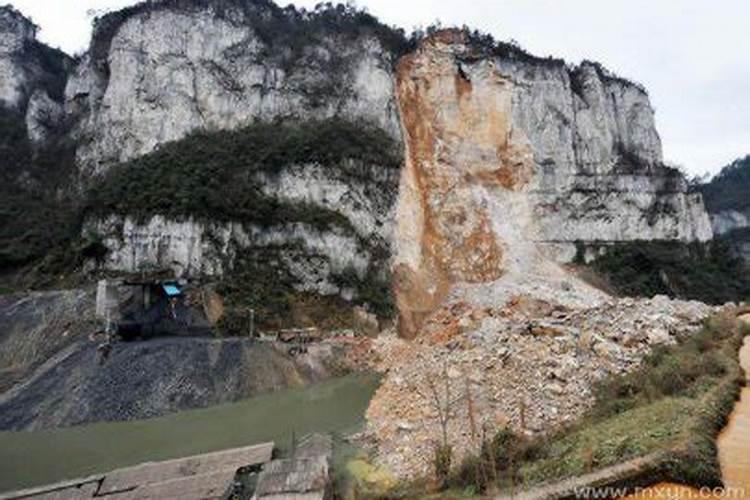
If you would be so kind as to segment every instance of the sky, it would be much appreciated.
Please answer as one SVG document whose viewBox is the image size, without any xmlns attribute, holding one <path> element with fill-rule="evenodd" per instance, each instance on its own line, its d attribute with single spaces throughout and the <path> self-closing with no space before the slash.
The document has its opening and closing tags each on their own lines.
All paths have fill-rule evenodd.
<svg viewBox="0 0 750 500">
<path fill-rule="evenodd" d="M 561 57 L 574 64 L 584 59 L 598 60 L 614 72 L 646 85 L 656 111 L 657 127 L 662 137 L 665 161 L 684 167 L 691 174 L 713 173 L 736 158 L 750 154 L 750 38 L 747 33 L 750 16 L 750 0 L 368 0 L 359 0 L 357 4 L 387 23 L 407 30 L 439 21 L 445 26 L 465 24 L 490 33 L 500 40 L 514 39 L 533 54 Z M 41 40 L 71 53 L 83 52 L 89 40 L 92 15 L 132 4 L 133 0 L 8 0 L 41 26 Z M 312 7 L 319 0 L 297 0 L 296 6 Z"/>
</svg>

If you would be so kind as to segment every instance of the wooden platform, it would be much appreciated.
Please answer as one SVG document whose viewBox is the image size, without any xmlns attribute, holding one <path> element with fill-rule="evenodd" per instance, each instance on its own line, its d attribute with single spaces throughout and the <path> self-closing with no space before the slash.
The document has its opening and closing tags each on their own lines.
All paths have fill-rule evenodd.
<svg viewBox="0 0 750 500">
<path fill-rule="evenodd" d="M 259 477 L 254 499 L 259 500 L 323 500 L 330 497 L 330 472 L 333 449 L 333 443 L 330 435 L 314 434 L 303 438 L 290 458 L 274 460 L 265 465 Z"/>
<path fill-rule="evenodd" d="M 199 455 L 167 461 L 145 463 L 137 466 L 116 470 L 108 473 L 31 489 L 0 495 L 0 500 L 82 500 L 94 498 L 104 498 L 114 500 L 157 499 L 176 499 L 195 500 L 223 498 L 230 487 L 239 468 L 264 464 L 271 460 L 274 443 L 266 443 L 258 445 Z"/>
</svg>

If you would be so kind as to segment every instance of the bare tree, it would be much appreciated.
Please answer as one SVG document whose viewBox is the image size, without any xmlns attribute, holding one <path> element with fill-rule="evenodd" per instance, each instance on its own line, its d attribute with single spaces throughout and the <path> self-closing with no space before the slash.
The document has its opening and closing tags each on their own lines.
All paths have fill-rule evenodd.
<svg viewBox="0 0 750 500">
<path fill-rule="evenodd" d="M 461 400 L 461 396 L 454 397 L 452 393 L 452 386 L 450 378 L 448 375 L 447 364 L 444 362 L 438 379 L 429 377 L 426 382 L 428 391 L 426 393 L 418 387 L 416 392 L 429 403 L 437 415 L 437 419 L 441 429 L 441 443 L 444 447 L 449 445 L 448 432 L 448 426 L 455 413 L 454 409 L 457 402 Z"/>
<path fill-rule="evenodd" d="M 455 397 L 452 393 L 451 381 L 447 369 L 448 364 L 444 363 L 439 377 L 431 377 L 426 380 L 427 389 L 424 393 L 418 386 L 416 392 L 429 403 L 437 415 L 437 419 L 441 429 L 441 441 L 435 450 L 435 469 L 437 477 L 441 482 L 445 482 L 450 471 L 452 456 L 452 448 L 449 443 L 448 428 L 451 420 L 455 415 L 455 405 L 463 398 L 459 396 Z"/>
</svg>

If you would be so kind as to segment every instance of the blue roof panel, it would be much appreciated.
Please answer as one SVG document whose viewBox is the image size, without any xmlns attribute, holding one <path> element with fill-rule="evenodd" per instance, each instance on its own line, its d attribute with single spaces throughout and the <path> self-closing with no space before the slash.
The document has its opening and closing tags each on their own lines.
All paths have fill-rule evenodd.
<svg viewBox="0 0 750 500">
<path fill-rule="evenodd" d="M 161 286 L 163 287 L 163 289 L 168 296 L 172 297 L 181 295 L 181 290 L 175 285 L 169 284 L 165 284 Z"/>
</svg>

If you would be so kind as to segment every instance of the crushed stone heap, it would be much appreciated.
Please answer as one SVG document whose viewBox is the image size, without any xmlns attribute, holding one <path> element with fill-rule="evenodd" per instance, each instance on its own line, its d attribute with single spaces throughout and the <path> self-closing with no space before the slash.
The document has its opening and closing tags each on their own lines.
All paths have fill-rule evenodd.
<svg viewBox="0 0 750 500">
<path fill-rule="evenodd" d="M 430 474 L 434 445 L 441 432 L 437 412 L 431 397 L 430 380 L 436 381 L 442 394 L 446 375 L 450 387 L 454 416 L 447 426 L 456 464 L 469 452 L 477 450 L 484 430 L 490 435 L 505 424 L 528 434 L 540 433 L 580 417 L 593 404 L 592 383 L 610 374 L 625 373 L 635 368 L 653 346 L 673 343 L 694 331 L 714 309 L 700 302 L 675 301 L 661 295 L 650 299 L 608 299 L 590 307 L 569 307 L 553 301 L 536 299 L 528 295 L 517 295 L 500 307 L 473 307 L 464 302 L 455 302 L 443 308 L 431 317 L 417 341 L 405 341 L 393 335 L 379 338 L 374 345 L 380 360 L 378 366 L 386 375 L 367 412 L 368 431 L 377 445 L 378 463 L 402 478 Z"/>
</svg>

